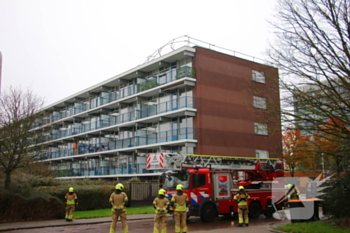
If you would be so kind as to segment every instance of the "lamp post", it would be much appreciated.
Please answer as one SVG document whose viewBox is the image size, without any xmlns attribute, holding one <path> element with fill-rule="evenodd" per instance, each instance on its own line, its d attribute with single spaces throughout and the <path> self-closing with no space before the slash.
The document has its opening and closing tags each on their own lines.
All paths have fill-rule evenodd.
<svg viewBox="0 0 350 233">
<path fill-rule="evenodd" d="M 0 94 L 1 92 L 1 82 L 2 68 L 2 54 L 0 50 Z"/>
<path fill-rule="evenodd" d="M 324 164 L 324 153 L 322 153 L 322 178 L 323 180 L 325 175 Z"/>
</svg>

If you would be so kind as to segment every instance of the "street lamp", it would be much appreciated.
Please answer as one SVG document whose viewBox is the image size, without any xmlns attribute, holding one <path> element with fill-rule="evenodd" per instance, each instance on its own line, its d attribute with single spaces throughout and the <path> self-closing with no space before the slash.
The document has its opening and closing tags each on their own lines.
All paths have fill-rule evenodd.
<svg viewBox="0 0 350 233">
<path fill-rule="evenodd" d="M 325 176 L 324 163 L 324 153 L 322 153 L 322 175 L 322 179 L 326 178 L 324 177 L 323 176 Z"/>
</svg>

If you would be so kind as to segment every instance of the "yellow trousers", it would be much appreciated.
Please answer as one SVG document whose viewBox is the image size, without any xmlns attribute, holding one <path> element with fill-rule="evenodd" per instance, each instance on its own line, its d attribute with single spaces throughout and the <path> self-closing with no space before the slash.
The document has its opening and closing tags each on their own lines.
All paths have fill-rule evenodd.
<svg viewBox="0 0 350 233">
<path fill-rule="evenodd" d="M 174 211 L 175 223 L 175 232 L 178 233 L 183 232 L 187 232 L 187 225 L 186 223 L 187 215 L 186 211 Z"/>
<path fill-rule="evenodd" d="M 113 211 L 112 214 L 112 222 L 110 228 L 110 233 L 115 233 L 116 228 L 117 226 L 117 222 L 120 217 L 120 219 L 122 225 L 122 229 L 123 233 L 128 233 L 128 229 L 127 222 L 126 212 L 119 212 Z"/>
<path fill-rule="evenodd" d="M 243 222 L 247 224 L 249 223 L 249 219 L 248 216 L 249 210 L 247 206 L 248 205 L 239 205 L 238 208 L 239 219 L 239 223 L 242 224 Z"/>
<path fill-rule="evenodd" d="M 75 210 L 75 204 L 66 204 L 66 213 L 65 218 L 68 219 L 72 219 L 73 217 L 73 213 Z"/>
<path fill-rule="evenodd" d="M 153 233 L 166 233 L 166 228 L 167 214 L 165 213 L 156 213 L 154 220 L 155 224 L 154 222 L 154 229 Z"/>
</svg>

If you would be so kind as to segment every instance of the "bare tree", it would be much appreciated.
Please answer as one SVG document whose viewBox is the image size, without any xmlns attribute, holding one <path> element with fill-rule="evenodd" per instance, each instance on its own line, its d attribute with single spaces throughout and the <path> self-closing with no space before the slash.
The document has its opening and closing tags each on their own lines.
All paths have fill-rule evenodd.
<svg viewBox="0 0 350 233">
<path fill-rule="evenodd" d="M 0 98 L 0 166 L 5 175 L 5 189 L 9 189 L 11 184 L 11 173 L 15 170 L 26 166 L 33 161 L 35 155 L 34 151 L 38 151 L 38 149 L 35 145 L 42 136 L 43 130 L 33 130 L 33 126 L 36 121 L 41 118 L 39 111 L 44 104 L 44 100 L 33 94 L 31 90 L 22 91 L 20 88 L 16 88 L 10 87 L 1 93 Z"/>
<path fill-rule="evenodd" d="M 271 23 L 275 29 L 276 41 L 269 51 L 269 55 L 275 66 L 279 68 L 282 79 L 281 84 L 281 91 L 286 94 L 282 97 L 282 111 L 283 121 L 293 125 L 304 133 L 311 135 L 316 133 L 329 140 L 337 140 L 343 144 L 350 145 L 350 133 L 349 129 L 350 123 L 350 6 L 349 0 L 278 0 L 277 14 L 275 20 Z M 343 162 L 338 164 L 337 172 L 348 168 L 348 151 L 349 146 L 344 146 L 342 152 L 333 153 L 334 159 Z M 318 151 L 320 157 L 323 151 Z"/>
</svg>

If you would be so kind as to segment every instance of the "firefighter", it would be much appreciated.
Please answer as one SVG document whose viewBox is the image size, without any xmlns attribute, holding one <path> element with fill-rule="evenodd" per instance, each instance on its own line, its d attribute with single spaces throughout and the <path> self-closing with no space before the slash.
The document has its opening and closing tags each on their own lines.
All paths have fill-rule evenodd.
<svg viewBox="0 0 350 233">
<path fill-rule="evenodd" d="M 78 204 L 78 199 L 73 187 L 70 187 L 68 191 L 65 196 L 66 202 L 66 213 L 65 217 L 66 221 L 72 221 L 73 215 L 73 211 L 74 213 L 75 208 Z"/>
<path fill-rule="evenodd" d="M 287 193 L 289 193 L 289 200 L 299 200 L 300 198 L 299 199 L 300 192 L 296 186 L 295 185 L 294 187 L 291 191 L 291 189 L 293 186 L 292 184 L 287 184 L 289 185 L 286 185 L 287 190 L 288 189 Z"/>
<path fill-rule="evenodd" d="M 174 209 L 175 225 L 175 233 L 181 233 L 179 232 L 186 233 L 187 231 L 187 227 L 186 223 L 187 215 L 187 210 L 188 198 L 187 194 L 183 193 L 183 188 L 184 188 L 182 184 L 178 184 L 176 187 L 177 192 L 171 199 L 171 205 Z"/>
<path fill-rule="evenodd" d="M 128 198 L 125 192 L 123 192 L 124 188 L 123 184 L 119 183 L 115 186 L 115 192 L 112 193 L 109 200 L 112 206 L 112 222 L 111 224 L 109 233 L 115 233 L 118 219 L 120 216 L 120 220 L 122 225 L 122 229 L 123 233 L 127 233 L 128 232 L 127 219 L 126 209 L 126 205 L 128 201 Z"/>
<path fill-rule="evenodd" d="M 239 190 L 235 196 L 234 195 L 234 200 L 237 201 L 238 201 L 238 206 L 239 222 L 238 227 L 243 227 L 243 223 L 245 223 L 245 226 L 249 226 L 249 220 L 248 215 L 249 211 L 248 206 L 248 201 L 250 198 L 250 197 L 246 191 L 245 191 L 243 186 L 239 186 Z"/>
<path fill-rule="evenodd" d="M 155 198 L 153 202 L 153 206 L 155 209 L 156 214 L 154 219 L 155 223 L 154 225 L 154 229 L 153 233 L 166 233 L 167 210 L 169 203 L 169 202 L 167 198 L 165 198 L 165 192 L 167 192 L 163 189 L 160 189 L 158 192 L 158 197 Z"/>
</svg>

